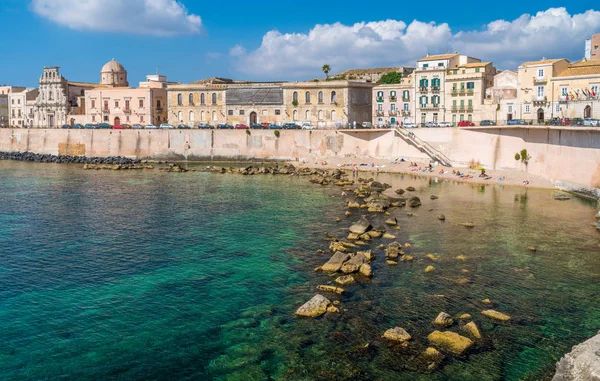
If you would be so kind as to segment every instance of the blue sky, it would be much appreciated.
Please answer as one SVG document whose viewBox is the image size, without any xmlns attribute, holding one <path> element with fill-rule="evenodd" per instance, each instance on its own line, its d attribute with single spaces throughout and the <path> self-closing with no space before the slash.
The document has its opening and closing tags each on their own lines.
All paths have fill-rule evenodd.
<svg viewBox="0 0 600 381">
<path fill-rule="evenodd" d="M 595 10 L 591 0 L 553 1 L 542 3 L 505 0 L 500 7 L 486 6 L 481 2 L 413 2 L 391 7 L 388 3 L 331 0 L 327 2 L 309 0 L 294 2 L 269 0 L 255 1 L 129 0 L 0 0 L 0 25 L 4 26 L 0 38 L 3 50 L 0 66 L 0 84 L 36 86 L 43 66 L 59 66 L 68 80 L 98 82 L 100 67 L 114 57 L 129 71 L 130 84 L 135 85 L 158 68 L 169 80 L 187 82 L 213 76 L 258 80 L 297 80 L 321 77 L 320 66 L 329 62 L 334 73 L 348 68 L 411 65 L 427 53 L 458 51 L 492 62 L 500 69 L 514 69 L 520 62 L 548 57 L 564 57 L 574 61 L 582 58 L 585 37 L 600 31 L 600 11 Z"/>
</svg>

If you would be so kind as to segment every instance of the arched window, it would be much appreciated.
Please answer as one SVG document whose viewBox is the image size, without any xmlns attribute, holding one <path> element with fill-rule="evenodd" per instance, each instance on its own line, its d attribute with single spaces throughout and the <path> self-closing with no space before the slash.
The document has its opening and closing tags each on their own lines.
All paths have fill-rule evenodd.
<svg viewBox="0 0 600 381">
<path fill-rule="evenodd" d="M 318 93 L 318 103 L 321 104 L 323 103 L 323 93 L 324 92 L 320 91 Z"/>
<path fill-rule="evenodd" d="M 200 102 L 201 104 L 205 104 L 205 95 L 203 92 L 200 96 Z"/>
<path fill-rule="evenodd" d="M 305 115 L 305 119 L 306 121 L 310 121 L 311 115 L 311 114 L 310 110 L 306 110 Z"/>
<path fill-rule="evenodd" d="M 201 116 L 201 121 L 205 121 L 205 111 L 201 111 L 200 118 Z"/>
<path fill-rule="evenodd" d="M 332 91 L 331 96 L 331 101 L 332 105 L 334 103 L 336 103 L 336 92 L 334 91 Z"/>
<path fill-rule="evenodd" d="M 334 121 L 335 121 L 336 117 L 336 112 L 337 111 L 333 110 L 331 112 L 331 120 Z"/>
<path fill-rule="evenodd" d="M 298 102 L 298 94 L 299 93 L 295 92 L 293 94 L 293 100 L 294 102 Z"/>
<path fill-rule="evenodd" d="M 320 110 L 318 112 L 318 120 L 321 120 L 319 121 L 323 120 L 323 112 L 324 111 Z"/>
<path fill-rule="evenodd" d="M 298 112 L 299 111 L 295 110 L 293 112 L 293 119 L 295 122 L 298 118 L 297 115 L 298 117 Z"/>
<path fill-rule="evenodd" d="M 178 113 L 178 118 L 179 122 L 183 122 L 183 113 L 184 112 L 180 111 Z"/>
<path fill-rule="evenodd" d="M 177 103 L 180 107 L 181 106 L 183 102 L 182 101 L 182 95 L 181 93 L 177 95 Z"/>
<path fill-rule="evenodd" d="M 213 111 L 212 114 L 212 120 L 215 121 L 217 120 L 217 115 L 215 111 Z"/>
<path fill-rule="evenodd" d="M 194 104 L 194 100 L 193 95 L 191 92 L 188 97 L 188 99 L 189 105 L 193 105 Z"/>
<path fill-rule="evenodd" d="M 189 113 L 189 120 L 190 122 L 194 122 L 194 113 L 195 112 L 191 111 Z"/>
<path fill-rule="evenodd" d="M 217 95 L 216 93 L 212 93 L 212 104 L 216 104 L 217 102 Z"/>
<path fill-rule="evenodd" d="M 310 102 L 310 93 L 308 90 L 305 94 L 305 103 L 309 104 Z"/>
</svg>

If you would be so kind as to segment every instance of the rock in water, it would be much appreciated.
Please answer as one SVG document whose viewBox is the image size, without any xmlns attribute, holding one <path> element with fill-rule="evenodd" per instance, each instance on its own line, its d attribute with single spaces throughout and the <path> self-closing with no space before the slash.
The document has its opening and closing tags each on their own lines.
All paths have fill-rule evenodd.
<svg viewBox="0 0 600 381">
<path fill-rule="evenodd" d="M 397 242 L 393 242 L 388 245 L 385 251 L 386 251 L 386 257 L 389 259 L 393 259 L 391 260 L 398 258 L 401 252 L 401 245 Z"/>
<path fill-rule="evenodd" d="M 322 291 L 329 292 L 341 295 L 344 293 L 344 289 L 338 287 L 326 285 L 319 285 L 318 284 L 317 289 Z"/>
<path fill-rule="evenodd" d="M 314 318 L 324 314 L 331 303 L 328 299 L 323 296 L 317 293 L 315 296 L 299 308 L 295 313 L 299 316 L 309 317 Z"/>
<path fill-rule="evenodd" d="M 565 193 L 557 193 L 554 195 L 554 199 L 557 200 L 561 201 L 570 200 L 571 198 L 571 196 L 569 194 Z"/>
<path fill-rule="evenodd" d="M 421 201 L 418 197 L 414 196 L 415 197 L 410 197 L 407 201 L 407 205 L 410 207 L 417 207 L 422 205 Z"/>
<path fill-rule="evenodd" d="M 335 272 L 339 271 L 344 263 L 345 262 L 350 258 L 350 255 L 338 251 L 330 258 L 328 262 L 324 264 L 321 268 L 322 271 L 331 272 Z"/>
<path fill-rule="evenodd" d="M 415 188 L 411 186 L 410 186 L 405 189 L 408 191 L 412 191 L 410 192 L 415 191 Z"/>
<path fill-rule="evenodd" d="M 366 263 L 365 263 L 361 265 L 360 270 L 359 270 L 362 275 L 367 277 L 371 277 L 373 276 L 373 272 L 372 269 L 370 265 Z"/>
<path fill-rule="evenodd" d="M 474 343 L 473 341 L 465 337 L 453 332 L 446 331 L 446 332 L 435 331 L 428 335 L 429 342 L 438 347 L 449 352 L 453 353 L 457 355 L 463 355 Z"/>
<path fill-rule="evenodd" d="M 383 335 L 383 338 L 389 339 L 390 340 L 400 342 L 405 342 L 410 340 L 411 339 L 411 335 L 404 329 L 399 327 L 395 327 L 397 328 L 390 329 L 386 331 Z"/>
<path fill-rule="evenodd" d="M 439 326 L 445 328 L 452 326 L 454 323 L 454 321 L 450 315 L 444 312 L 441 312 L 436 318 L 434 322 L 434 324 Z"/>
<path fill-rule="evenodd" d="M 356 254 L 353 256 L 341 266 L 341 271 L 346 274 L 357 272 L 358 272 L 360 268 L 363 264 L 368 263 L 368 260 L 364 255 L 360 254 Z"/>
<path fill-rule="evenodd" d="M 445 215 L 443 214 L 438 216 L 437 215 L 437 219 L 441 221 L 445 221 L 446 219 Z"/>
<path fill-rule="evenodd" d="M 392 218 L 394 219 L 389 219 L 385 221 L 386 224 L 392 226 L 396 226 L 398 223 L 396 218 Z"/>
<path fill-rule="evenodd" d="M 431 200 L 435 200 L 440 198 L 439 197 L 435 195 L 431 195 L 430 198 Z"/>
<path fill-rule="evenodd" d="M 386 190 L 386 188 L 383 184 L 379 183 L 381 182 L 373 181 L 370 185 L 371 190 L 374 191 L 378 192 L 382 192 Z"/>
<path fill-rule="evenodd" d="M 511 319 L 512 318 L 508 315 L 494 310 L 485 310 L 481 312 L 483 315 L 498 321 L 507 321 Z"/>
<path fill-rule="evenodd" d="M 472 337 L 476 339 L 480 339 L 483 337 L 482 336 L 478 327 L 475 322 L 470 321 L 472 322 L 470 322 L 463 326 L 463 329 Z"/>
<path fill-rule="evenodd" d="M 474 228 L 475 226 L 476 225 L 472 222 L 464 222 L 466 223 L 462 223 L 462 225 L 468 228 Z"/>
<path fill-rule="evenodd" d="M 346 276 L 341 276 L 336 279 L 335 280 L 336 283 L 343 286 L 351 284 L 355 282 L 355 280 L 353 276 L 351 275 L 344 275 Z"/>
<path fill-rule="evenodd" d="M 600 331 L 599 334 L 581 344 L 574 346 L 571 352 L 565 355 L 556 365 L 556 373 L 551 381 L 595 381 L 600 379 L 600 357 L 599 353 L 600 343 Z"/>
<path fill-rule="evenodd" d="M 360 220 L 356 222 L 349 228 L 350 232 L 354 234 L 361 235 L 363 234 L 372 228 L 371 224 L 370 223 L 366 218 L 367 217 L 362 216 Z"/>
<path fill-rule="evenodd" d="M 398 189 L 394 192 L 399 195 L 403 195 L 405 192 L 405 190 L 403 189 Z"/>
<path fill-rule="evenodd" d="M 429 273 L 435 271 L 435 267 L 430 265 L 431 266 L 427 266 L 425 270 L 426 273 Z"/>
</svg>

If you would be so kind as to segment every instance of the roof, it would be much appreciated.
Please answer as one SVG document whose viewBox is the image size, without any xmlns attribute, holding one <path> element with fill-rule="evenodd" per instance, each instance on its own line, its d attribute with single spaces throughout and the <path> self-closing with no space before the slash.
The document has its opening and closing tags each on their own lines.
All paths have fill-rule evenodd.
<svg viewBox="0 0 600 381">
<path fill-rule="evenodd" d="M 543 59 L 538 61 L 534 61 L 526 62 L 520 65 L 521 66 L 532 66 L 539 65 L 552 64 L 559 61 L 564 60 L 564 58 L 559 58 L 561 59 Z"/>
<path fill-rule="evenodd" d="M 559 77 L 579 76 L 586 75 L 600 75 L 600 60 L 584 60 L 570 64 L 568 68 L 556 76 Z"/>
<path fill-rule="evenodd" d="M 450 59 L 460 54 L 456 53 L 453 53 L 451 54 L 429 55 L 417 61 L 428 61 L 439 60 Z"/>
<path fill-rule="evenodd" d="M 349 69 L 342 72 L 336 75 L 331 76 L 334 77 L 338 77 L 342 75 L 351 75 L 356 74 L 354 75 L 377 74 L 384 74 L 392 72 L 398 72 L 403 73 L 406 71 L 410 71 L 415 69 L 411 67 L 388 67 L 386 68 L 378 68 L 356 69 Z"/>
<path fill-rule="evenodd" d="M 226 103 L 229 105 L 279 105 L 283 104 L 283 89 L 280 87 L 270 87 L 266 88 L 256 87 L 247 87 L 243 88 L 228 88 L 226 91 Z"/>
<path fill-rule="evenodd" d="M 480 67 L 484 67 L 492 63 L 490 62 L 476 62 L 472 63 L 469 63 L 458 66 L 461 68 L 471 68 Z"/>
<path fill-rule="evenodd" d="M 95 87 L 93 88 L 100 87 L 104 86 L 106 85 L 95 83 L 80 82 L 68 81 L 68 85 L 74 86 L 85 87 Z"/>
<path fill-rule="evenodd" d="M 102 73 L 109 72 L 124 72 L 125 70 L 122 64 L 114 60 L 114 57 L 113 59 L 104 65 L 101 71 Z"/>
</svg>

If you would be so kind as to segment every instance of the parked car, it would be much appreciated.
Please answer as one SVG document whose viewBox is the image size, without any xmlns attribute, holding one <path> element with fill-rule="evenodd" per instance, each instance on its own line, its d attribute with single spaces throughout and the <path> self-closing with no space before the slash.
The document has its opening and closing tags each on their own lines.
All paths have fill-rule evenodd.
<svg viewBox="0 0 600 381">
<path fill-rule="evenodd" d="M 112 129 L 124 129 L 123 125 L 114 125 L 113 124 Z"/>
<path fill-rule="evenodd" d="M 276 124 L 269 124 L 268 128 L 271 129 L 281 129 L 282 127 Z"/>
<path fill-rule="evenodd" d="M 529 124 L 525 121 L 521 119 L 512 119 L 507 122 L 507 125 L 526 125 Z"/>
<path fill-rule="evenodd" d="M 234 127 L 232 125 L 226 124 L 218 124 L 216 128 L 219 129 L 233 129 Z"/>
<path fill-rule="evenodd" d="M 240 123 L 239 123 L 235 125 L 235 129 L 248 129 L 249 127 L 247 125 Z"/>
<path fill-rule="evenodd" d="M 313 125 L 309 122 L 304 122 L 302 126 L 302 129 L 307 130 L 313 130 L 317 129 L 317 127 Z"/>
<path fill-rule="evenodd" d="M 110 124 L 106 123 L 99 123 L 97 126 L 97 128 L 104 129 L 110 129 L 113 127 Z"/>
<path fill-rule="evenodd" d="M 253 129 L 264 129 L 267 128 L 262 125 L 263 124 L 254 123 L 250 125 L 250 128 Z"/>
<path fill-rule="evenodd" d="M 466 120 L 462 120 L 464 121 L 460 121 L 458 124 L 459 127 L 467 127 L 474 126 L 474 123 L 470 121 Z"/>
<path fill-rule="evenodd" d="M 97 125 L 89 123 L 84 125 L 85 129 L 92 129 L 97 128 Z"/>
<path fill-rule="evenodd" d="M 155 125 L 151 124 L 148 124 L 144 127 L 147 129 L 157 129 L 159 128 Z"/>
<path fill-rule="evenodd" d="M 295 123 L 285 123 L 284 125 L 283 123 L 282 129 L 301 129 L 301 126 Z"/>
<path fill-rule="evenodd" d="M 562 124 L 562 123 L 560 119 L 561 118 L 555 117 L 548 121 L 548 125 L 557 126 L 561 126 Z"/>
<path fill-rule="evenodd" d="M 123 126 L 123 129 L 132 129 L 132 126 L 128 124 L 121 125 Z"/>
<path fill-rule="evenodd" d="M 480 122 L 480 126 L 496 126 L 496 123 L 494 121 L 488 120 L 483 120 Z"/>
<path fill-rule="evenodd" d="M 72 128 L 77 129 L 84 129 L 84 126 L 80 124 L 74 124 Z"/>
<path fill-rule="evenodd" d="M 63 129 L 67 129 L 71 128 L 71 126 L 67 124 L 63 124 L 61 128 Z"/>
<path fill-rule="evenodd" d="M 211 125 L 207 123 L 200 123 L 199 125 L 198 123 L 198 128 L 201 129 L 213 129 L 215 128 Z"/>
<path fill-rule="evenodd" d="M 404 124 L 404 128 L 418 128 L 418 125 L 415 123 L 411 123 L 409 122 Z"/>
<path fill-rule="evenodd" d="M 593 126 L 595 127 L 599 126 L 599 121 L 598 119 L 586 118 L 585 118 L 583 122 L 583 125 L 586 126 Z"/>
<path fill-rule="evenodd" d="M 266 129 L 268 129 L 270 127 L 270 123 L 266 122 L 261 123 L 261 125 Z"/>
<path fill-rule="evenodd" d="M 181 124 L 176 127 L 179 129 L 190 129 L 191 127 L 187 125 L 183 124 Z"/>
<path fill-rule="evenodd" d="M 438 123 L 438 127 L 453 127 L 453 123 L 444 121 Z"/>
<path fill-rule="evenodd" d="M 573 118 L 570 125 L 575 126 L 583 126 L 584 124 L 584 119 L 580 118 Z"/>
<path fill-rule="evenodd" d="M 437 122 L 435 122 L 429 121 L 431 122 L 427 122 L 422 126 L 425 127 L 431 128 L 436 127 L 438 126 Z"/>
<path fill-rule="evenodd" d="M 563 118 L 562 121 L 562 125 L 566 126 L 570 126 L 571 124 L 571 119 L 569 118 Z"/>
<path fill-rule="evenodd" d="M 160 123 L 159 129 L 174 129 L 174 126 L 170 124 L 166 123 L 162 123 L 161 125 Z"/>
<path fill-rule="evenodd" d="M 135 124 L 131 127 L 134 129 L 143 129 L 144 127 L 142 125 L 138 124 Z"/>
</svg>

